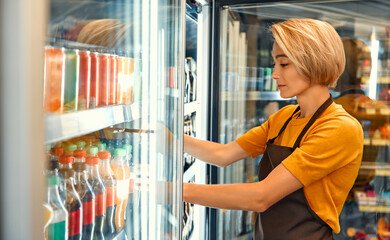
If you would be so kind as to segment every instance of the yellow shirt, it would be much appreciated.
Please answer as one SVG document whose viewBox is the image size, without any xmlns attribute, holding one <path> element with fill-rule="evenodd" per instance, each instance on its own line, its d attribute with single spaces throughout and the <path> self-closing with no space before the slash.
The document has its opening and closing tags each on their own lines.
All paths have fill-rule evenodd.
<svg viewBox="0 0 390 240">
<path fill-rule="evenodd" d="M 358 121 L 350 115 L 339 105 L 332 103 L 316 120 L 304 136 L 299 146 L 292 154 L 281 162 L 303 185 L 304 192 L 309 205 L 314 212 L 337 233 L 340 232 L 339 220 L 339 216 L 346 198 L 356 179 L 361 161 L 363 145 L 363 133 L 362 128 Z M 285 122 L 296 109 L 297 105 L 290 105 L 283 108 L 273 115 L 262 125 L 252 129 L 236 140 L 241 147 L 253 158 L 258 156 L 264 153 L 268 139 L 275 138 Z M 292 147 L 304 127 L 312 117 L 310 116 L 301 119 L 297 119 L 299 111 L 289 123 L 283 133 L 276 139 L 274 144 L 283 146 Z"/>
</svg>

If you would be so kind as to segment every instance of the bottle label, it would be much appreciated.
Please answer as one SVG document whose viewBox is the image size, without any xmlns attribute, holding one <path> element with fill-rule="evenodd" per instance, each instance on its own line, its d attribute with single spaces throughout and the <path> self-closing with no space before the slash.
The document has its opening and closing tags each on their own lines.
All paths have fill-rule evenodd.
<svg viewBox="0 0 390 240">
<path fill-rule="evenodd" d="M 94 222 L 95 218 L 95 210 L 94 212 L 95 204 L 95 200 L 87 202 L 85 202 L 83 204 L 83 225 L 88 225 Z"/>
<path fill-rule="evenodd" d="M 97 216 L 104 215 L 106 211 L 106 193 L 98 195 L 96 195 L 96 211 L 95 215 Z"/>
<path fill-rule="evenodd" d="M 49 230 L 49 239 L 55 239 L 62 240 L 66 240 L 68 236 L 67 235 L 67 230 L 66 232 L 67 226 L 67 222 L 63 221 L 64 222 L 59 222 L 51 224 L 50 223 Z"/>
<path fill-rule="evenodd" d="M 129 189 L 129 179 L 125 180 L 117 180 L 117 200 L 120 199 L 124 199 L 128 197 Z"/>
<path fill-rule="evenodd" d="M 69 236 L 72 236 L 80 234 L 81 230 L 81 213 L 80 208 L 79 210 L 73 211 L 69 213 Z"/>
<path fill-rule="evenodd" d="M 116 201 L 116 187 L 106 187 L 106 191 L 107 197 L 106 206 L 109 207 L 114 206 Z"/>
</svg>

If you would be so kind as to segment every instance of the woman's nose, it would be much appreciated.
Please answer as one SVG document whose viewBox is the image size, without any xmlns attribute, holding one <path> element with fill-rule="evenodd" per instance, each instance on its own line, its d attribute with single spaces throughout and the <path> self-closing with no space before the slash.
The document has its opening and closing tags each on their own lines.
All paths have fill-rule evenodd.
<svg viewBox="0 0 390 240">
<path fill-rule="evenodd" d="M 279 75 L 275 70 L 275 68 L 274 68 L 271 75 L 271 78 L 276 79 L 280 78 L 279 77 Z"/>
</svg>

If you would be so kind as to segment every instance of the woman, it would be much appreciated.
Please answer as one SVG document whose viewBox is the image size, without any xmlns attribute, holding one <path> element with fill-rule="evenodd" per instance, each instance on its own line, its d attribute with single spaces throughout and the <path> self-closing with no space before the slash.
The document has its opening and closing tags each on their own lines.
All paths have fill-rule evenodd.
<svg viewBox="0 0 390 240">
<path fill-rule="evenodd" d="M 363 133 L 359 122 L 348 114 L 341 106 L 334 103 L 329 93 L 329 87 L 333 87 L 344 68 L 345 60 L 342 42 L 335 29 L 325 22 L 311 19 L 290 19 L 272 26 L 272 31 L 275 41 L 273 47 L 274 70 L 272 76 L 277 82 L 281 97 L 286 98 L 296 97 L 298 105 L 286 106 L 273 115 L 262 125 L 252 129 L 234 141 L 227 144 L 212 143 L 185 136 L 184 150 L 197 158 L 214 165 L 226 166 L 244 158 L 263 155 L 258 172 L 260 182 L 217 185 L 203 185 L 184 183 L 183 188 L 183 201 L 217 208 L 243 210 L 259 212 L 255 226 L 254 239 L 311 239 L 332 239 L 332 230 L 336 233 L 340 231 L 338 218 L 346 198 L 356 178 L 361 161 L 363 142 Z"/>
</svg>

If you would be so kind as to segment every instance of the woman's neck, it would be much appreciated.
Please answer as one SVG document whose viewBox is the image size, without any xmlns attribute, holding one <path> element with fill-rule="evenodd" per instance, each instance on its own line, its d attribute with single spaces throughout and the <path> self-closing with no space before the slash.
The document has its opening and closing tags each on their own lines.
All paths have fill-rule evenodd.
<svg viewBox="0 0 390 240">
<path fill-rule="evenodd" d="M 297 96 L 297 100 L 301 110 L 299 118 L 302 118 L 307 117 L 314 114 L 317 110 L 329 97 L 329 90 L 327 86 L 324 86 L 316 85 L 311 87 L 301 94 Z"/>
</svg>

